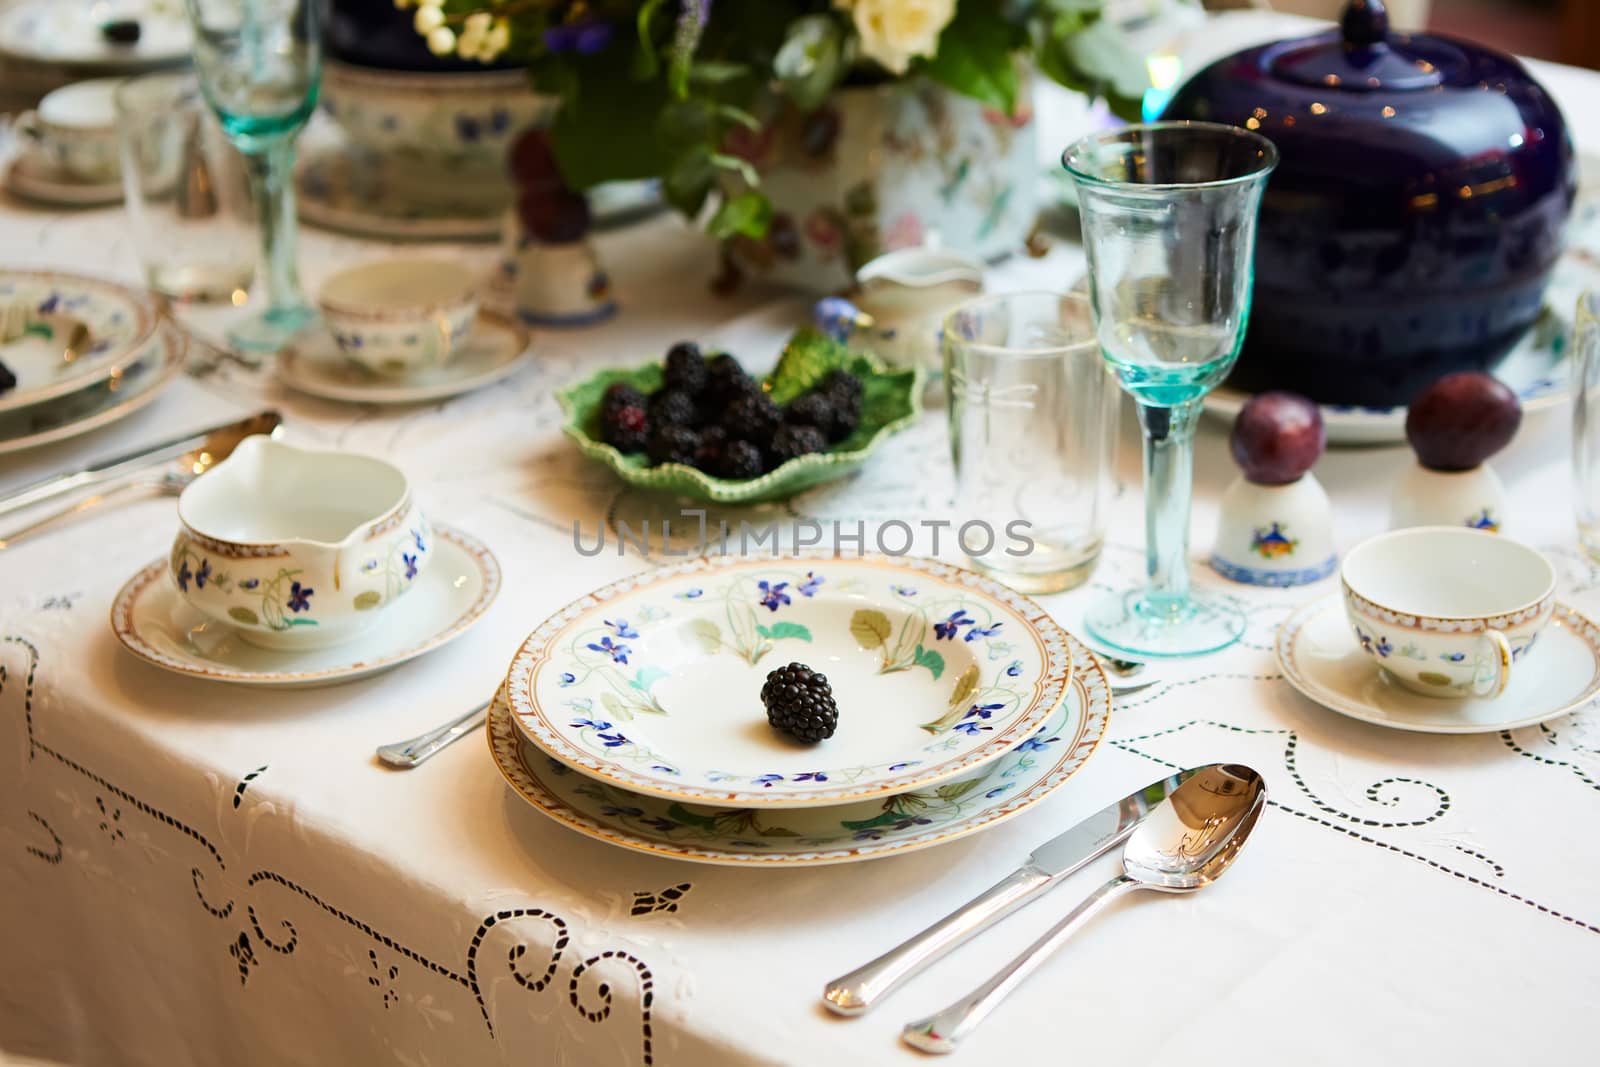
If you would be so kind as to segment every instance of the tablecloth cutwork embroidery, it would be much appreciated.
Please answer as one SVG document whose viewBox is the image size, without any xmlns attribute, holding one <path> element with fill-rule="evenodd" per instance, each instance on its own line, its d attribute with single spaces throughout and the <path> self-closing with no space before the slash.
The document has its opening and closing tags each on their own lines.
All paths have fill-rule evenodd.
<svg viewBox="0 0 1600 1067">
<path fill-rule="evenodd" d="M 1513 751 L 1540 764 L 1567 768 L 1578 778 L 1591 788 L 1600 791 L 1600 782 L 1589 776 L 1585 769 L 1572 761 L 1554 759 L 1531 751 L 1518 744 L 1514 739 L 1511 731 L 1502 731 L 1500 735 L 1503 742 Z M 1538 728 L 1547 736 L 1557 736 L 1556 732 L 1543 723 Z"/>
<path fill-rule="evenodd" d="M 685 882 L 667 888 L 655 893 L 637 890 L 632 893 L 634 898 L 629 914 L 636 917 L 660 912 L 672 913 L 678 910 L 679 902 L 692 890 L 692 884 Z"/>
<path fill-rule="evenodd" d="M 268 765 L 263 765 L 243 776 L 236 787 L 232 800 L 232 805 L 236 810 L 241 806 L 244 794 L 252 781 L 268 769 Z"/>
<path fill-rule="evenodd" d="M 476 975 L 476 951 L 488 932 L 496 926 L 521 917 L 547 918 L 557 930 L 557 938 L 544 976 L 532 980 L 518 970 L 517 963 L 527 950 L 521 943 L 508 951 L 508 966 L 520 986 L 536 993 L 545 990 L 554 979 L 570 936 L 568 923 L 556 914 L 535 908 L 511 909 L 493 913 L 481 922 L 469 948 L 467 975 L 462 975 L 421 955 L 274 871 L 258 870 L 245 881 L 246 890 L 263 883 L 280 885 L 403 956 L 473 993 L 491 1038 L 497 1036 Z M 107 803 L 105 796 L 116 797 L 128 806 L 178 831 L 205 848 L 222 872 L 228 870 L 220 851 L 205 835 L 123 789 L 37 738 L 33 719 L 35 684 L 41 657 L 35 644 L 18 635 L 0 635 L 0 641 L 24 648 L 28 661 L 22 704 L 30 762 L 42 754 L 89 780 L 104 791 L 95 797 L 101 828 L 113 841 L 122 839 L 122 807 Z M 633 968 L 639 985 L 641 1058 L 646 1067 L 653 1064 L 652 1014 L 654 975 L 642 959 L 622 950 L 605 950 L 576 964 L 568 981 L 568 1001 L 575 1012 L 591 1023 L 599 1023 L 611 1016 L 614 994 L 611 985 L 602 979 L 596 988 L 600 1008 L 586 1008 L 582 992 L 582 977 L 610 959 Z M 244 905 L 250 925 L 227 944 L 229 955 L 236 961 L 242 987 L 262 961 L 255 949 L 256 942 L 282 956 L 292 955 L 299 944 L 299 934 L 289 919 L 278 920 L 287 936 L 277 941 L 268 935 L 253 902 Z M 233 914 L 235 899 L 216 906 L 206 897 L 204 871 L 191 866 L 191 881 L 200 904 L 214 917 L 224 921 Z M 50 836 L 54 846 L 51 852 L 28 844 L 25 850 L 52 865 L 60 865 L 64 854 L 63 842 L 41 814 L 28 813 Z M 232 799 L 236 809 L 249 782 L 268 768 L 264 765 L 242 778 Z M 5 692 L 11 673 L 0 663 L 0 696 Z"/>
</svg>

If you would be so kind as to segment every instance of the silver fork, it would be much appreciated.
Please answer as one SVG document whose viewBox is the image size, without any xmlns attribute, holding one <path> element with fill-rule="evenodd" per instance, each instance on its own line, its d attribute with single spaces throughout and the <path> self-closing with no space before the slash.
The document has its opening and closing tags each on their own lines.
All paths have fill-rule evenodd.
<svg viewBox="0 0 1600 1067">
<path fill-rule="evenodd" d="M 481 726 L 485 722 L 491 701 L 486 701 L 457 718 L 413 738 L 377 747 L 376 755 L 386 765 L 399 769 L 414 768 L 461 737 Z"/>
</svg>

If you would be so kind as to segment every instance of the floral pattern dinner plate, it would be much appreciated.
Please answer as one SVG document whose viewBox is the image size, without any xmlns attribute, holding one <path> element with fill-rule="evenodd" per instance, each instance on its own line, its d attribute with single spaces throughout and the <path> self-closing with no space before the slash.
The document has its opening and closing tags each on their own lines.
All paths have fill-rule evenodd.
<svg viewBox="0 0 1600 1067">
<path fill-rule="evenodd" d="M 131 290 L 113 283 L 62 272 L 0 269 L 0 360 L 16 377 L 16 386 L 0 394 L 0 413 L 70 394 L 107 377 L 134 358 L 151 340 L 159 323 L 155 309 Z"/>
<path fill-rule="evenodd" d="M 487 730 L 491 752 L 504 778 L 520 796 L 555 820 L 586 835 L 637 851 L 714 864 L 765 867 L 815 866 L 878 858 L 942 844 L 998 824 L 1039 801 L 1067 780 L 1092 755 L 1106 728 L 1111 706 L 1110 690 L 1090 651 L 1068 637 L 1074 672 L 1065 698 L 1043 725 L 998 759 L 969 775 L 915 791 L 841 805 L 776 811 L 709 807 L 639 794 L 588 777 L 541 753 L 521 735 L 502 694 L 491 709 Z"/>
<path fill-rule="evenodd" d="M 1067 636 L 1038 605 L 988 578 L 931 559 L 816 556 L 777 559 L 708 556 L 665 567 L 606 586 L 561 610 L 532 633 L 514 658 L 505 687 L 515 722 L 534 745 L 590 777 L 635 792 L 718 807 L 818 807 L 926 789 L 995 761 L 1034 734 L 1063 699 L 1074 669 Z M 815 746 L 799 742 L 769 726 L 759 693 L 769 671 L 797 660 L 827 675 L 840 711 L 836 734 Z"/>
</svg>

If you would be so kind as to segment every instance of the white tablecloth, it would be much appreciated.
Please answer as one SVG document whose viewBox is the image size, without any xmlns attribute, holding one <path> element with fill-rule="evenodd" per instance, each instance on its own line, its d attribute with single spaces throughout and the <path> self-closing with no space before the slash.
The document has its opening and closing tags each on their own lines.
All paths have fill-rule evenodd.
<svg viewBox="0 0 1600 1067">
<path fill-rule="evenodd" d="M 406 467 L 431 513 L 488 541 L 505 567 L 505 590 L 481 626 L 455 645 L 371 681 L 304 692 L 257 692 L 174 677 L 131 659 L 107 630 L 109 600 L 134 569 L 164 553 L 175 523 L 171 500 L 124 506 L 0 554 L 0 1048 L 81 1064 L 574 1064 L 913 1063 L 895 1037 L 902 1023 L 968 990 L 1039 933 L 1108 870 L 1109 860 L 964 949 L 863 1020 L 835 1020 L 817 1002 L 822 983 L 916 930 L 1006 873 L 1039 841 L 1168 767 L 1217 760 L 1246 761 L 1267 775 L 1273 804 L 1233 873 L 1203 894 L 1126 901 L 1092 925 L 996 1013 L 962 1054 L 968 1062 L 1150 1063 L 1217 1054 L 1268 1064 L 1587 1062 L 1595 1056 L 1591 1016 L 1600 986 L 1600 718 L 1588 711 L 1539 727 L 1477 737 L 1410 736 L 1346 720 L 1298 696 L 1279 676 L 1270 645 L 1287 611 L 1333 586 L 1274 592 L 1229 587 L 1201 567 L 1231 464 L 1215 424 L 1201 434 L 1194 527 L 1197 581 L 1238 594 L 1252 616 L 1246 640 L 1220 655 L 1162 668 L 1162 684 L 1119 700 L 1105 744 L 1065 788 L 1005 826 L 945 847 L 882 861 L 806 871 L 721 869 L 628 853 L 559 828 L 506 790 L 480 741 L 468 738 L 412 773 L 382 770 L 373 746 L 419 732 L 489 695 L 523 635 L 559 605 L 648 561 L 576 555 L 570 523 L 647 517 L 673 505 L 623 488 L 562 439 L 551 386 L 601 365 L 637 362 L 690 335 L 769 358 L 804 306 L 751 288 L 729 301 L 707 292 L 714 257 L 674 220 L 661 219 L 600 239 L 625 312 L 599 329 L 541 335 L 537 364 L 502 385 L 443 403 L 387 412 L 312 401 L 237 368 L 181 383 L 146 412 L 86 441 L 0 461 L 0 487 L 116 447 L 270 403 L 288 413 L 292 440 L 380 452 Z M 1600 573 L 1574 547 L 1563 411 L 1531 419 L 1497 465 L 1512 494 L 1509 534 L 1546 548 L 1563 571 L 1564 597 L 1600 614 Z M 943 425 L 932 416 L 885 448 L 860 478 L 734 517 L 915 518 L 948 506 L 950 479 Z M 136 276 L 118 211 L 58 214 L 0 203 L 4 260 Z M 1389 449 L 1330 452 L 1316 469 L 1335 500 L 1341 549 L 1385 527 L 1388 486 L 1409 457 Z M 1044 600 L 1069 627 L 1092 591 L 1136 583 L 1142 567 L 1137 450 L 1130 418 L 1110 543 L 1090 589 Z M 1066 286 L 1082 268 L 1078 250 L 1064 244 L 1045 259 L 1002 264 L 990 287 Z M 1600 99 L 1596 76 L 1541 68 L 1589 146 Z M 306 230 L 302 251 L 308 285 L 375 246 Z M 1246 22 L 1231 43 L 1277 30 Z"/>
</svg>

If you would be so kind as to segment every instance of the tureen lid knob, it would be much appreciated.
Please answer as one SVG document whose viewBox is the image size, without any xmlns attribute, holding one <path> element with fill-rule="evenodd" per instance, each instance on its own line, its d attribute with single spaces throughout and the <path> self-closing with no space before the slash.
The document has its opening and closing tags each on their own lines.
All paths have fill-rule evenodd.
<svg viewBox="0 0 1600 1067">
<path fill-rule="evenodd" d="M 1341 29 L 1344 42 L 1352 47 L 1366 47 L 1383 41 L 1387 36 L 1389 28 L 1388 13 L 1382 0 L 1350 0 L 1343 12 L 1341 19 Z"/>
</svg>

